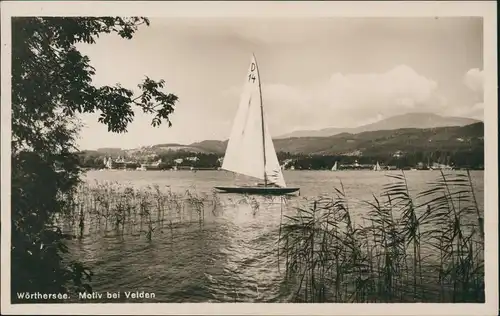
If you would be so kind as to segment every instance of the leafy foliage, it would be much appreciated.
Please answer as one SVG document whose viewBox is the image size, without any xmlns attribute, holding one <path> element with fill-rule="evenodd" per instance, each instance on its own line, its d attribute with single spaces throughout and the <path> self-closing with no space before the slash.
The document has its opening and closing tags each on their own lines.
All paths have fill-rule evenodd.
<svg viewBox="0 0 500 316">
<path fill-rule="evenodd" d="M 77 115 L 81 113 L 100 113 L 99 122 L 106 124 L 110 132 L 122 133 L 127 131 L 127 125 L 133 121 L 134 107 L 153 115 L 152 126 L 158 126 L 163 121 L 171 125 L 169 118 L 179 98 L 175 95 L 163 92 L 164 80 L 155 81 L 147 77 L 138 86 L 141 92 L 137 97 L 132 91 L 119 85 L 96 87 L 91 82 L 96 70 L 91 66 L 89 58 L 78 51 L 75 44 L 80 43 L 94 44 L 102 33 L 115 33 L 125 39 L 130 39 L 141 24 L 149 25 L 148 19 L 136 17 L 129 18 L 111 17 L 24 17 L 12 19 L 12 197 L 12 272 L 11 292 L 15 301 L 15 292 L 38 291 L 45 293 L 69 291 L 68 282 L 72 281 L 80 290 L 91 291 L 90 286 L 81 281 L 90 280 L 91 273 L 78 262 L 64 262 L 61 254 L 67 252 L 63 239 L 72 238 L 53 225 L 55 217 L 66 209 L 64 196 L 71 195 L 79 182 L 80 171 L 75 150 L 75 138 L 81 126 Z"/>
</svg>

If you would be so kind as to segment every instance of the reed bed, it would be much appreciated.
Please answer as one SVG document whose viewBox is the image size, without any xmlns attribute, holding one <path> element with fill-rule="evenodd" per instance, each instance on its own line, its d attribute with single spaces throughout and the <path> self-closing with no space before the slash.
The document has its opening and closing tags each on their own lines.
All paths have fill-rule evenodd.
<svg viewBox="0 0 500 316">
<path fill-rule="evenodd" d="M 97 235 L 134 236 L 143 236 L 151 242 L 155 231 L 167 229 L 173 233 L 174 228 L 194 224 L 203 225 L 206 215 L 215 215 L 222 210 L 220 200 L 216 194 L 201 194 L 189 189 L 182 193 L 174 192 L 168 188 L 162 190 L 158 185 L 136 188 L 109 182 L 99 183 L 90 184 L 86 183 L 78 187 L 76 191 L 65 197 L 67 205 L 65 213 L 56 218 L 56 222 L 64 228 L 66 232 L 71 233 L 78 238 Z"/>
<path fill-rule="evenodd" d="M 388 176 L 390 180 L 379 197 L 373 195 L 373 200 L 365 202 L 366 208 L 361 217 L 355 217 L 349 207 L 349 202 L 342 185 L 333 196 L 319 198 L 309 202 L 303 207 L 296 207 L 296 212 L 283 216 L 279 234 L 279 258 L 286 268 L 285 281 L 288 287 L 293 289 L 293 302 L 304 302 L 484 302 L 484 241 L 483 212 L 478 205 L 469 173 L 445 175 L 442 171 L 440 176 L 422 192 L 411 195 L 404 173 Z"/>
<path fill-rule="evenodd" d="M 91 236 L 131 236 L 151 241 L 158 231 L 169 231 L 173 238 L 176 228 L 192 225 L 203 226 L 208 217 L 218 217 L 225 208 L 245 204 L 250 206 L 254 215 L 268 204 L 280 203 L 281 221 L 278 230 L 278 265 L 283 267 L 284 286 L 292 292 L 292 302 L 484 302 L 484 228 L 483 211 L 478 204 L 470 174 L 446 174 L 442 172 L 423 192 L 411 193 L 404 173 L 388 176 L 388 181 L 379 196 L 375 196 L 362 207 L 353 204 L 353 199 L 347 196 L 342 185 L 331 195 L 312 199 L 281 197 L 258 198 L 251 196 L 226 197 L 222 202 L 217 193 L 198 193 L 193 188 L 179 193 L 156 185 L 138 188 L 107 182 L 81 185 L 76 191 L 66 197 L 67 211 L 56 219 L 59 225 L 79 238 Z M 297 201 L 304 206 L 294 206 Z"/>
</svg>

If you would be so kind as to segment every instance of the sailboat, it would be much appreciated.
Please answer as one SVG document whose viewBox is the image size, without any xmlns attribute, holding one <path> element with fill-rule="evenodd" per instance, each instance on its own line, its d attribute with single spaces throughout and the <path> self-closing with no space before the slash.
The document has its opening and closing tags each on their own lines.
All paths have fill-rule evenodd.
<svg viewBox="0 0 500 316">
<path fill-rule="evenodd" d="M 381 171 L 382 170 L 378 162 L 378 160 L 376 164 L 373 168 L 373 171 Z"/>
<path fill-rule="evenodd" d="M 337 167 L 338 169 L 337 165 L 337 161 L 336 161 L 331 169 L 331 171 L 337 171 Z"/>
<path fill-rule="evenodd" d="M 270 133 L 266 123 L 262 96 L 260 75 L 255 56 L 252 55 L 238 109 L 227 146 L 221 169 L 237 174 L 259 179 L 264 182 L 251 186 L 218 186 L 214 188 L 227 193 L 234 193 L 272 195 L 282 195 L 298 191 L 299 187 L 287 187 L 283 175 L 276 153 Z"/>
</svg>

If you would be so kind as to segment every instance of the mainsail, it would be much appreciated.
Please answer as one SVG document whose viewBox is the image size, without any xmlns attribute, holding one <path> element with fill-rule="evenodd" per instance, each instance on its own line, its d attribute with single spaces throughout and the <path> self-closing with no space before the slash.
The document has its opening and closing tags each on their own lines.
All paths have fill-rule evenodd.
<svg viewBox="0 0 500 316">
<path fill-rule="evenodd" d="M 336 161 L 331 169 L 332 171 L 336 171 L 337 169 L 337 161 Z"/>
<path fill-rule="evenodd" d="M 272 183 L 280 187 L 286 187 L 273 143 L 267 124 L 262 102 L 262 97 L 259 72 L 255 56 L 252 56 L 251 62 L 248 70 L 239 106 L 231 132 L 222 166 L 222 169 L 236 173 L 264 180 L 266 184 Z"/>
</svg>

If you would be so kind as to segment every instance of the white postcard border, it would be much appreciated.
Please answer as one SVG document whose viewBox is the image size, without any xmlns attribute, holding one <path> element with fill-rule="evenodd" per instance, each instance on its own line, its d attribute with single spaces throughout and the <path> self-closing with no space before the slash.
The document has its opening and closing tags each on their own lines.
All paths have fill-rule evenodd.
<svg viewBox="0 0 500 316">
<path fill-rule="evenodd" d="M 1 238 L 1 310 L 3 314 L 66 314 L 70 315 L 89 314 L 156 315 L 183 314 L 231 315 L 235 314 L 248 315 L 262 314 L 271 315 L 431 315 L 496 315 L 498 304 L 498 165 L 497 146 L 498 142 L 497 52 L 497 28 L 496 1 L 382 1 L 330 1 L 315 2 L 311 1 L 243 1 L 201 2 L 189 1 L 184 2 L 100 1 L 2 1 L 1 6 L 1 67 L 2 71 L 1 90 L 2 103 L 1 112 Z M 10 80 L 11 64 L 11 37 L 10 17 L 15 16 L 106 16 L 183 17 L 373 17 L 483 16 L 484 24 L 484 39 L 485 169 L 484 177 L 485 219 L 485 264 L 486 304 L 318 304 L 305 304 L 215 303 L 168 303 L 44 304 L 10 304 L 10 196 L 11 84 Z"/>
</svg>

